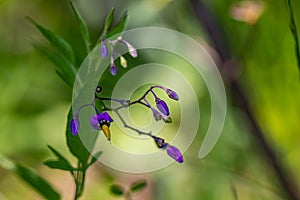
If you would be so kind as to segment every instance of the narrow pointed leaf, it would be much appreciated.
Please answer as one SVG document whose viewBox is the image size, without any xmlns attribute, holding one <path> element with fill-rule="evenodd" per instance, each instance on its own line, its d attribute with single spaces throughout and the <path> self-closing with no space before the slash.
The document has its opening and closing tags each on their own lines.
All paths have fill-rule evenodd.
<svg viewBox="0 0 300 200">
<path fill-rule="evenodd" d="M 88 29 L 87 25 L 83 19 L 74 3 L 71 0 L 70 4 L 75 15 L 77 21 L 79 25 L 82 36 L 84 40 L 84 42 L 86 46 L 87 53 L 91 52 L 90 51 L 90 38 Z"/>
<path fill-rule="evenodd" d="M 21 179 L 27 183 L 41 195 L 46 199 L 57 200 L 61 199 L 60 195 L 55 191 L 49 183 L 30 169 L 23 166 L 19 164 L 16 164 L 16 167 L 15 172 Z"/>
<path fill-rule="evenodd" d="M 290 23 L 290 30 L 293 36 L 295 45 L 295 51 L 297 62 L 298 68 L 299 78 L 300 80 L 300 44 L 297 27 L 295 18 L 296 18 L 294 14 L 293 7 L 291 3 L 291 0 L 286 0 L 285 2 L 289 13 Z"/>
<path fill-rule="evenodd" d="M 138 181 L 137 181 L 131 184 L 130 189 L 131 192 L 135 192 L 139 191 L 143 189 L 147 186 L 147 184 L 146 180 L 140 180 Z"/>
<path fill-rule="evenodd" d="M 113 20 L 114 10 L 114 8 L 112 8 L 106 17 L 103 29 L 101 33 L 100 34 L 99 38 L 97 39 L 97 43 L 94 45 L 96 45 L 102 41 L 106 36 L 107 32 L 111 25 Z"/>
<path fill-rule="evenodd" d="M 116 184 L 114 184 L 110 186 L 110 192 L 115 195 L 120 196 L 124 194 L 124 190 L 123 187 Z"/>
<path fill-rule="evenodd" d="M 74 63 L 75 61 L 75 55 L 73 49 L 69 43 L 59 35 L 51 30 L 48 29 L 39 24 L 31 18 L 29 17 L 26 18 L 42 33 L 42 34 L 47 40 L 63 54 L 71 63 Z"/>
<path fill-rule="evenodd" d="M 66 160 L 64 156 L 63 156 L 56 150 L 52 147 L 53 146 L 48 145 L 47 146 L 57 157 L 58 158 L 61 160 L 63 160 L 67 161 L 67 158 Z"/>
<path fill-rule="evenodd" d="M 59 153 L 59 152 L 49 145 L 48 144 L 48 148 L 55 154 L 58 159 L 59 160 L 48 160 L 44 162 L 44 164 L 51 168 L 60 169 L 64 170 L 73 171 L 74 169 L 66 158 Z"/>
<path fill-rule="evenodd" d="M 128 21 L 128 16 L 127 12 L 125 12 L 117 24 L 106 34 L 106 38 L 109 38 L 113 36 L 117 36 L 124 31 L 127 25 Z"/>
<path fill-rule="evenodd" d="M 35 44 L 34 47 L 39 53 L 43 55 L 51 61 L 56 67 L 56 69 L 61 78 L 71 87 L 72 87 L 75 79 L 76 74 L 76 70 L 73 64 L 64 57 L 44 47 Z"/>
<path fill-rule="evenodd" d="M 114 12 L 114 8 L 112 8 L 106 18 L 103 32 L 104 33 L 108 32 L 107 31 L 110 27 L 112 23 L 113 19 Z"/>
<path fill-rule="evenodd" d="M 64 170 L 68 171 L 72 171 L 75 169 L 68 163 L 70 162 L 66 162 L 63 160 L 48 160 L 44 162 L 44 164 L 51 168 L 56 169 Z"/>
<path fill-rule="evenodd" d="M 93 164 L 99 159 L 103 152 L 101 151 L 100 151 L 96 153 L 92 156 L 91 162 L 90 160 L 89 166 L 91 166 Z"/>
<path fill-rule="evenodd" d="M 73 86 L 71 79 L 70 81 L 69 78 L 67 78 L 65 74 L 60 71 L 56 69 L 55 71 L 60 78 L 70 87 L 74 87 Z"/>
<path fill-rule="evenodd" d="M 35 190 L 46 199 L 57 200 L 61 199 L 60 196 L 52 187 L 48 182 L 38 175 L 32 170 L 21 165 L 16 163 L 5 156 L 1 154 L 0 155 L 0 167 L 1 167 L 14 173 L 33 188 Z"/>
</svg>

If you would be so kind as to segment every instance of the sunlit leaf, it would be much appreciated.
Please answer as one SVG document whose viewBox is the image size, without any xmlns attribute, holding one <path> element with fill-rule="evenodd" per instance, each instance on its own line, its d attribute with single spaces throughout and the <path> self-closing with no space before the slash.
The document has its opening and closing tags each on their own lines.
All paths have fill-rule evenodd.
<svg viewBox="0 0 300 200">
<path fill-rule="evenodd" d="M 35 43 L 34 47 L 37 51 L 49 59 L 56 67 L 56 69 L 61 78 L 71 87 L 72 87 L 75 79 L 76 74 L 76 70 L 73 64 L 65 58 L 59 54 L 52 51 L 46 48 L 36 44 Z"/>
<path fill-rule="evenodd" d="M 110 192 L 115 195 L 120 196 L 124 194 L 124 188 L 122 186 L 115 184 L 114 184 L 110 186 Z"/>
<path fill-rule="evenodd" d="M 109 38 L 113 36 L 115 37 L 116 36 L 124 31 L 127 25 L 128 21 L 128 16 L 127 12 L 125 12 L 117 24 L 106 34 L 106 38 Z"/>
<path fill-rule="evenodd" d="M 90 38 L 88 29 L 87 25 L 80 14 L 77 8 L 73 2 L 70 2 L 70 4 L 75 15 L 77 21 L 79 25 L 81 33 L 85 43 L 87 51 L 88 54 L 90 50 Z"/>
<path fill-rule="evenodd" d="M 131 184 L 130 189 L 131 192 L 135 192 L 139 191 L 143 189 L 147 186 L 147 184 L 146 180 L 139 180 Z"/>
<path fill-rule="evenodd" d="M 5 156 L 0 153 L 0 167 L 1 167 L 7 170 L 11 170 L 11 171 L 15 169 L 16 168 L 15 163 Z"/>
<path fill-rule="evenodd" d="M 59 35 L 51 30 L 48 29 L 39 24 L 31 18 L 29 17 L 26 18 L 41 32 L 43 36 L 67 58 L 70 62 L 74 63 L 75 61 L 75 55 L 73 50 L 70 44 Z"/>
</svg>

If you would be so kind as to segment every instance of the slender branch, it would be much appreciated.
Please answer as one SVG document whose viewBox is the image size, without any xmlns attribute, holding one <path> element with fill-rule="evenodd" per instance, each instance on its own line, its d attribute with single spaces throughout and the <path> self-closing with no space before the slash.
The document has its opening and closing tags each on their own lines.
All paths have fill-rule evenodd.
<svg viewBox="0 0 300 200">
<path fill-rule="evenodd" d="M 118 116 L 122 122 L 125 128 L 128 128 L 136 132 L 140 135 L 146 135 L 152 137 L 152 136 L 151 132 L 147 133 L 139 130 L 127 124 L 123 118 L 120 114 L 118 110 L 113 110 Z"/>
<path fill-rule="evenodd" d="M 96 99 L 104 101 L 106 100 L 109 101 L 115 101 L 121 104 L 122 105 L 118 107 L 113 109 L 112 108 L 108 108 L 104 103 L 102 103 L 104 107 L 105 110 L 119 110 L 123 108 L 128 107 L 135 104 L 139 104 L 138 103 L 147 107 L 150 108 L 150 105 L 143 102 L 141 101 L 144 100 L 145 100 L 145 98 L 150 91 L 154 96 L 156 98 L 157 98 L 156 94 L 153 91 L 154 87 L 155 88 L 165 89 L 161 86 L 151 86 L 140 98 L 134 101 L 130 102 L 130 100 L 119 99 L 103 97 L 98 97 L 96 94 L 95 97 Z"/>
<path fill-rule="evenodd" d="M 79 160 L 78 162 L 78 171 L 76 171 L 73 173 L 73 177 L 75 182 L 75 187 L 76 185 L 75 191 L 74 200 L 76 200 L 82 195 L 85 183 L 85 177 L 87 168 L 84 166 L 83 165 Z"/>
<path fill-rule="evenodd" d="M 221 72 L 223 72 L 223 76 L 228 80 L 228 85 L 232 93 L 233 99 L 238 100 L 234 103 L 242 110 L 243 110 L 247 118 L 248 118 L 251 131 L 253 137 L 271 166 L 276 174 L 279 181 L 286 195 L 290 199 L 295 200 L 300 198 L 297 190 L 297 186 L 292 178 L 292 176 L 289 172 L 283 165 L 276 155 L 275 151 L 272 147 L 267 141 L 254 116 L 248 100 L 246 96 L 241 88 L 238 83 L 237 77 L 235 76 L 228 77 L 228 74 L 224 73 L 225 72 L 224 68 L 227 66 L 226 70 L 233 72 L 237 71 L 240 66 L 236 63 L 229 66 L 224 64 L 232 59 L 230 47 L 225 36 L 225 33 L 222 26 L 216 19 L 215 15 L 210 11 L 202 0 L 189 0 L 195 14 L 199 22 L 206 30 L 217 52 L 219 53 L 222 63 L 219 67 Z"/>
<path fill-rule="evenodd" d="M 152 137 L 154 136 L 152 135 L 150 131 L 149 133 L 141 131 L 129 125 L 128 125 L 119 112 L 120 109 L 125 108 L 138 103 L 145 106 L 149 108 L 150 106 L 142 101 L 149 92 L 150 91 L 152 90 L 152 86 L 149 90 L 147 90 L 143 96 L 137 100 L 131 102 L 128 100 L 122 100 L 113 98 L 101 97 L 95 96 L 96 99 L 102 100 L 103 110 L 107 110 L 112 111 L 116 113 L 123 124 L 124 128 L 128 128 L 136 132 L 140 135 L 146 135 Z M 115 108 L 111 108 L 107 107 L 103 101 L 104 100 L 120 102 L 121 106 Z M 128 104 L 124 104 L 124 101 L 129 102 Z"/>
</svg>

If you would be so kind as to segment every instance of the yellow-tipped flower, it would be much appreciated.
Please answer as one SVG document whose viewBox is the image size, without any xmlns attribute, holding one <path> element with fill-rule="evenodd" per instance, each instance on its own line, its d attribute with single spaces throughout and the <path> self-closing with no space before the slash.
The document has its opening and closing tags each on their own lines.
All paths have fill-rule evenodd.
<svg viewBox="0 0 300 200">
<path fill-rule="evenodd" d="M 124 58 L 126 57 L 120 56 L 120 63 L 123 68 L 127 68 L 127 60 Z"/>
<path fill-rule="evenodd" d="M 111 136 L 109 127 L 111 122 L 113 122 L 113 120 L 107 112 L 102 112 L 102 113 L 95 115 L 93 115 L 90 119 L 90 123 L 91 127 L 95 130 L 102 130 L 108 141 L 109 140 L 110 142 Z"/>
<path fill-rule="evenodd" d="M 108 141 L 109 139 L 109 142 L 111 138 L 109 126 L 107 124 L 103 124 L 101 127 L 102 130 Z"/>
</svg>

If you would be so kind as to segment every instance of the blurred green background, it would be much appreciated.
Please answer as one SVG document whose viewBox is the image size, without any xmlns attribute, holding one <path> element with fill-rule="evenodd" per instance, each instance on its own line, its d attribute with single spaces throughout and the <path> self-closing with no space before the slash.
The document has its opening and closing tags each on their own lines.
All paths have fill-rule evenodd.
<svg viewBox="0 0 300 200">
<path fill-rule="evenodd" d="M 35 170 L 52 183 L 62 195 L 63 199 L 72 199 L 74 188 L 71 177 L 68 173 L 50 169 L 41 163 L 51 156 L 45 145 L 50 144 L 75 161 L 68 151 L 64 134 L 67 113 L 71 102 L 71 89 L 56 75 L 52 64 L 33 49 L 32 44 L 38 42 L 48 45 L 36 29 L 24 17 L 30 16 L 40 23 L 64 36 L 72 45 L 79 57 L 85 49 L 79 30 L 68 2 L 59 0 L 46 1 L 40 0 L 0 0 L 0 140 L 0 153 Z M 239 72 L 239 80 L 248 98 L 258 123 L 283 164 L 299 186 L 300 174 L 300 136 L 299 132 L 300 112 L 300 85 L 294 50 L 294 42 L 289 29 L 289 20 L 284 1 L 262 1 L 258 10 L 241 10 L 235 4 L 242 1 L 224 0 L 207 1 L 206 2 L 216 15 L 224 27 L 230 44 L 242 67 Z M 199 99 L 201 111 L 201 119 L 199 133 L 193 144 L 184 155 L 185 161 L 183 165 L 174 164 L 154 173 L 139 175 L 118 173 L 109 169 L 98 163 L 88 172 L 86 190 L 81 199 L 120 199 L 111 195 L 108 190 L 110 183 L 116 182 L 126 185 L 142 177 L 147 179 L 149 184 L 147 189 L 134 195 L 133 199 L 170 199 L 174 200 L 223 199 L 235 199 L 235 191 L 238 199 L 284 199 L 275 174 L 250 134 L 248 123 L 241 111 L 228 103 L 227 117 L 222 135 L 213 151 L 203 160 L 198 159 L 197 154 L 210 118 L 210 100 L 207 92 L 199 91 Z M 181 0 L 130 0 L 126 1 L 112 0 L 76 0 L 75 3 L 81 12 L 91 31 L 92 38 L 96 38 L 103 25 L 104 18 L 111 8 L 115 6 L 117 18 L 127 9 L 130 17 L 128 29 L 146 26 L 155 26 L 171 28 L 189 35 L 209 48 L 213 56 L 217 57 L 204 30 L 196 20 L 189 1 Z M 0 199 L 42 199 L 38 194 L 8 171 L 0 167 Z M 300 2 L 293 1 L 297 24 L 300 28 Z M 227 93 L 229 102 L 233 98 Z M 193 83 L 196 88 L 201 87 Z"/>
</svg>

